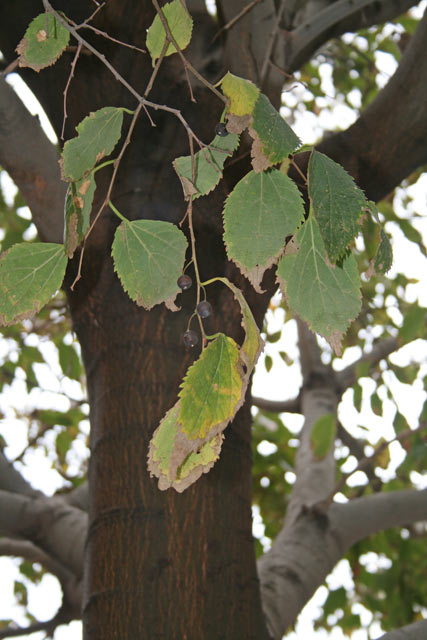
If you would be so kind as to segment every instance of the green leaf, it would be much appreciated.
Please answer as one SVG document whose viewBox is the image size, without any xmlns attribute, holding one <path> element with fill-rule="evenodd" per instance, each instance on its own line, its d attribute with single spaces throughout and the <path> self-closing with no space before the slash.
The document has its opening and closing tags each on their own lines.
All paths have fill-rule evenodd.
<svg viewBox="0 0 427 640">
<path fill-rule="evenodd" d="M 317 221 L 330 260 L 334 262 L 341 258 L 349 244 L 361 230 L 360 218 L 367 204 L 364 194 L 355 184 L 350 175 L 338 164 L 323 154 L 313 150 L 310 158 L 308 171 L 309 187 L 309 193 L 314 215 Z"/>
<path fill-rule="evenodd" d="M 191 156 L 178 157 L 173 161 L 173 166 L 181 181 L 185 198 L 189 199 L 190 195 L 194 198 L 210 193 L 217 185 L 222 177 L 222 173 L 225 160 L 231 155 L 238 145 L 239 137 L 234 134 L 230 134 L 224 137 L 216 136 L 208 148 L 203 149 L 194 154 L 194 179 L 193 181 Z"/>
<path fill-rule="evenodd" d="M 206 442 L 196 451 L 191 451 L 192 445 L 180 432 L 181 426 L 178 420 L 180 405 L 179 401 L 165 416 L 156 430 L 150 442 L 148 458 L 148 468 L 150 475 L 158 478 L 158 486 L 161 491 L 172 487 L 180 493 L 197 480 L 203 473 L 207 473 L 218 459 L 224 435 L 219 434 Z"/>
<path fill-rule="evenodd" d="M 68 259 L 72 257 L 78 245 L 82 242 L 87 231 L 90 225 L 90 216 L 94 194 L 96 189 L 95 176 L 92 174 L 83 178 L 76 182 L 72 182 L 68 187 L 65 202 L 65 218 L 64 241 L 65 248 Z"/>
<path fill-rule="evenodd" d="M 193 21 L 181 0 L 175 0 L 164 5 L 161 9 L 168 25 L 170 32 L 181 50 L 186 48 L 191 40 Z M 152 24 L 148 30 L 146 44 L 152 58 L 154 67 L 156 61 L 160 56 L 164 47 L 166 38 L 166 32 L 158 14 L 157 13 Z M 168 56 L 177 52 L 175 46 L 170 42 L 164 55 Z"/>
<path fill-rule="evenodd" d="M 260 173 L 250 172 L 238 183 L 228 198 L 224 208 L 224 240 L 229 258 L 235 262 L 241 271 L 251 282 L 257 291 L 261 292 L 260 286 L 265 270 L 275 264 L 285 248 L 286 237 L 293 235 L 304 216 L 303 202 L 297 187 L 291 179 L 274 169 L 267 172 Z"/>
<path fill-rule="evenodd" d="M 16 50 L 19 57 L 19 67 L 29 67 L 38 72 L 38 71 L 55 63 L 69 43 L 70 33 L 64 26 L 60 24 L 52 14 L 43 13 L 32 20 Z"/>
<path fill-rule="evenodd" d="M 202 353 L 199 359 L 189 368 L 181 386 L 180 394 L 181 404 L 179 418 L 183 433 L 193 440 L 204 440 L 212 437 L 223 430 L 241 405 L 243 400 L 244 387 L 241 373 L 238 368 L 239 356 L 239 350 L 234 340 L 221 333 L 208 346 Z"/>
<path fill-rule="evenodd" d="M 60 366 L 64 375 L 72 379 L 79 380 L 82 374 L 82 365 L 79 357 L 75 349 L 72 344 L 64 344 L 62 341 L 58 346 L 58 353 Z"/>
<path fill-rule="evenodd" d="M 40 242 L 16 244 L 3 255 L 0 260 L 0 325 L 11 324 L 33 316 L 48 302 L 51 297 L 61 286 L 65 272 L 67 261 L 62 244 Z"/>
<path fill-rule="evenodd" d="M 331 265 L 325 255 L 324 245 L 317 222 L 311 214 L 297 234 L 296 239 L 297 251 L 283 256 L 278 265 L 277 276 L 281 288 L 291 309 L 307 322 L 311 329 L 325 337 L 337 353 L 341 355 L 341 340 L 352 320 L 358 315 L 361 306 L 360 295 L 360 280 L 355 259 L 352 254 L 343 260 L 342 266 Z"/>
<path fill-rule="evenodd" d="M 413 306 L 404 315 L 403 324 L 399 331 L 399 335 L 403 342 L 406 343 L 417 338 L 425 338 L 427 334 L 426 323 L 427 325 L 427 308 L 423 307 Z"/>
<path fill-rule="evenodd" d="M 265 357 L 265 361 L 264 362 L 266 371 L 269 372 L 271 369 L 273 365 L 273 360 L 271 356 L 267 354 Z"/>
<path fill-rule="evenodd" d="M 249 377 L 264 347 L 264 343 L 262 339 L 257 325 L 255 321 L 250 308 L 241 290 L 232 283 L 226 278 L 215 278 L 222 282 L 232 291 L 234 296 L 239 303 L 242 315 L 242 326 L 245 332 L 245 338 L 240 350 L 240 356 L 247 369 L 245 376 Z"/>
<path fill-rule="evenodd" d="M 96 164 L 109 155 L 113 150 L 120 138 L 123 119 L 123 109 L 114 107 L 104 107 L 92 113 L 81 121 L 76 128 L 78 136 L 66 142 L 63 149 L 61 163 L 64 180 L 69 181 L 78 181 L 94 168 Z"/>
<path fill-rule="evenodd" d="M 378 210 L 374 202 L 368 201 L 365 211 L 370 215 L 365 216 L 363 223 L 363 235 L 366 251 L 369 256 L 373 256 L 370 261 L 370 265 L 365 275 L 369 278 L 373 275 L 384 274 L 391 268 L 393 257 L 391 243 L 380 222 Z"/>
<path fill-rule="evenodd" d="M 187 241 L 183 233 L 172 223 L 150 220 L 137 220 L 130 222 L 124 220 L 116 230 L 112 248 L 112 254 L 114 261 L 114 267 L 126 292 L 138 305 L 148 309 L 163 301 L 170 310 L 177 310 L 174 304 L 175 297 L 180 291 L 177 285 L 177 279 L 182 273 L 187 245 Z"/>
<path fill-rule="evenodd" d="M 252 149 L 252 154 L 254 158 L 253 163 L 256 162 L 257 155 L 261 152 L 263 156 L 267 158 L 270 164 L 274 164 L 280 162 L 299 147 L 301 143 L 299 139 L 283 118 L 273 106 L 264 94 L 260 94 L 255 105 L 251 127 L 249 131 L 251 135 L 255 140 Z M 260 144 L 256 145 L 255 143 L 258 138 Z"/>
<path fill-rule="evenodd" d="M 322 416 L 316 421 L 312 427 L 310 437 L 310 441 L 313 453 L 317 459 L 321 459 L 325 457 L 331 449 L 335 439 L 336 431 L 336 419 L 335 415 L 330 413 Z"/>
<path fill-rule="evenodd" d="M 239 77 L 227 72 L 222 81 L 221 82 L 222 92 L 230 99 L 229 113 L 239 116 L 247 115 L 252 113 L 259 95 L 260 91 L 253 83 L 248 80 Z"/>
<path fill-rule="evenodd" d="M 385 232 L 381 227 L 380 232 L 380 242 L 378 246 L 377 252 L 374 260 L 373 267 L 376 274 L 385 274 L 391 268 L 393 259 L 393 254 L 391 244 L 389 238 Z"/>
</svg>

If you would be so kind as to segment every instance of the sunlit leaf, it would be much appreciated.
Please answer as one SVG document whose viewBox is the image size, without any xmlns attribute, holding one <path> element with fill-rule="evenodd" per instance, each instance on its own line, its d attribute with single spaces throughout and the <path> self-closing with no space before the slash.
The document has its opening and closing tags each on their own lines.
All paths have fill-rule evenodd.
<svg viewBox="0 0 427 640">
<path fill-rule="evenodd" d="M 203 439 L 210 437 L 223 430 L 228 422 L 232 419 L 242 402 L 243 388 L 242 376 L 238 369 L 239 350 L 234 340 L 220 333 L 207 347 L 202 353 L 199 359 L 189 368 L 181 386 L 180 394 L 181 402 L 179 421 L 182 426 L 182 432 L 192 439 Z"/>
<path fill-rule="evenodd" d="M 165 221 L 145 220 L 123 221 L 116 230 L 112 248 L 112 254 L 114 261 L 114 267 L 128 296 L 139 305 L 149 309 L 163 301 L 172 311 L 177 309 L 174 305 L 175 298 L 179 291 L 177 280 L 182 273 L 187 245 L 187 241 L 183 233 L 174 225 Z"/>
<path fill-rule="evenodd" d="M 0 324 L 10 324 L 33 316 L 48 302 L 51 297 L 61 286 L 65 272 L 67 261 L 62 244 L 50 243 L 21 243 L 13 246 L 0 258 Z"/>
<path fill-rule="evenodd" d="M 229 258 L 235 262 L 241 271 L 252 283 L 256 290 L 260 292 L 260 286 L 265 270 L 275 264 L 284 250 L 287 237 L 293 235 L 304 216 L 303 202 L 295 182 L 275 169 L 261 173 L 250 172 L 238 183 L 228 198 L 224 208 L 224 240 Z"/>
<path fill-rule="evenodd" d="M 168 25 L 170 32 L 181 50 L 185 49 L 191 40 L 193 21 L 181 0 L 174 0 L 164 5 L 161 9 Z M 152 58 L 154 64 L 161 54 L 165 44 L 166 32 L 158 14 L 157 13 L 152 24 L 148 30 L 146 44 Z M 174 44 L 169 43 L 166 50 L 165 57 L 177 52 Z"/>
<path fill-rule="evenodd" d="M 227 72 L 227 73 L 221 82 L 222 92 L 230 99 L 229 112 L 237 116 L 242 116 L 253 112 L 260 90 L 250 81 L 239 77 Z"/>
<path fill-rule="evenodd" d="M 42 69 L 55 63 L 68 45 L 70 37 L 70 33 L 64 26 L 60 24 L 52 14 L 48 13 L 43 13 L 33 19 L 26 31 L 24 36 L 17 48 L 19 66 L 24 67 L 29 67 L 38 72 Z"/>
<path fill-rule="evenodd" d="M 78 136 L 66 142 L 63 149 L 61 164 L 65 180 L 77 182 L 99 163 L 104 158 L 110 155 L 120 138 L 123 119 L 123 109 L 114 107 L 103 107 L 84 118 L 76 128 Z"/>
<path fill-rule="evenodd" d="M 360 280 L 355 259 L 352 255 L 345 258 L 340 266 L 330 264 L 326 257 L 323 241 L 316 221 L 311 214 L 296 235 L 297 252 L 283 256 L 278 265 L 277 272 L 278 281 L 291 309 L 307 322 L 311 329 L 325 337 L 338 354 L 341 352 L 341 340 L 352 320 L 358 315 L 361 306 L 360 295 Z"/>
</svg>

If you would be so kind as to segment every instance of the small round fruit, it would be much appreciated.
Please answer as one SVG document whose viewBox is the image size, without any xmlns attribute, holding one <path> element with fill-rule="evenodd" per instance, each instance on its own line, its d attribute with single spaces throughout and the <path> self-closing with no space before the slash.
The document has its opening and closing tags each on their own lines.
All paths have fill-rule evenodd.
<svg viewBox="0 0 427 640">
<path fill-rule="evenodd" d="M 193 331 L 192 330 L 188 330 L 184 333 L 183 337 L 183 341 L 185 345 L 189 347 L 193 347 L 197 345 L 199 341 L 198 335 Z"/>
<path fill-rule="evenodd" d="M 192 279 L 189 275 L 183 274 L 178 278 L 177 283 L 181 290 L 186 290 L 190 288 L 192 284 Z"/>
<path fill-rule="evenodd" d="M 198 314 L 201 318 L 206 318 L 210 316 L 212 312 L 212 307 L 210 303 L 205 300 L 200 302 L 197 306 L 196 310 Z"/>
<path fill-rule="evenodd" d="M 215 132 L 218 136 L 222 137 L 226 137 L 229 133 L 224 122 L 220 122 L 216 125 L 215 130 Z"/>
</svg>

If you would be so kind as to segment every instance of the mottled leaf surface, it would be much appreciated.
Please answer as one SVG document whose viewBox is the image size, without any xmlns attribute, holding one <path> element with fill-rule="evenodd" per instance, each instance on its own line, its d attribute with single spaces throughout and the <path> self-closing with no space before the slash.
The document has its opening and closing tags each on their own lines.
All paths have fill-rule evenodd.
<svg viewBox="0 0 427 640">
<path fill-rule="evenodd" d="M 8 325 L 33 316 L 48 302 L 51 297 L 60 287 L 62 283 L 67 263 L 67 258 L 64 254 L 64 248 L 62 244 L 37 242 L 17 244 L 4 253 L 0 260 L 0 324 Z"/>
<path fill-rule="evenodd" d="M 341 339 L 351 322 L 358 315 L 361 306 L 360 295 L 360 280 L 355 259 L 351 254 L 345 258 L 340 266 L 331 264 L 327 259 L 323 242 L 317 222 L 311 214 L 296 235 L 297 252 L 282 256 L 277 268 L 277 277 L 281 288 L 292 310 L 308 323 L 309 327 L 326 338 L 337 352 L 340 352 Z"/>
<path fill-rule="evenodd" d="M 299 147 L 301 143 L 299 139 L 283 118 L 273 106 L 264 94 L 260 94 L 255 104 L 250 132 L 253 137 L 255 132 L 261 143 L 262 153 L 267 157 L 271 164 L 279 163 Z"/>
<path fill-rule="evenodd" d="M 217 434 L 211 430 L 216 427 L 222 431 L 226 425 L 233 417 L 242 400 L 243 386 L 242 376 L 238 368 L 239 350 L 234 340 L 220 333 L 207 347 L 202 353 L 199 359 L 189 368 L 181 386 L 180 394 L 181 402 L 179 420 L 182 425 L 182 432 L 192 439 L 204 439 Z"/>
<path fill-rule="evenodd" d="M 57 21 L 53 15 L 49 13 L 43 13 L 33 19 L 26 31 L 24 36 L 17 48 L 19 66 L 24 67 L 29 67 L 38 72 L 42 69 L 55 63 L 68 45 L 70 37 L 69 31 Z"/>
<path fill-rule="evenodd" d="M 361 190 L 357 187 L 352 178 L 341 166 L 320 152 L 313 150 L 310 158 L 308 171 L 309 187 L 309 195 L 314 213 L 330 260 L 334 262 L 344 255 L 345 251 L 349 244 L 361 230 L 360 219 L 367 204 L 366 198 Z"/>
<path fill-rule="evenodd" d="M 90 215 L 96 186 L 94 174 L 92 174 L 76 182 L 72 182 L 68 187 L 65 202 L 65 216 L 64 239 L 65 250 L 68 257 L 72 257 L 77 247 L 82 241 L 90 225 Z"/>
<path fill-rule="evenodd" d="M 194 180 L 193 177 L 193 169 L 191 160 L 191 156 L 177 157 L 172 164 L 181 181 L 186 199 L 191 195 L 195 198 L 209 193 L 216 187 L 221 178 L 225 160 L 231 155 L 238 145 L 239 137 L 234 134 L 230 134 L 224 137 L 216 136 L 209 147 L 201 150 L 194 154 Z"/>
<path fill-rule="evenodd" d="M 62 167 L 65 180 L 70 181 L 78 181 L 98 163 L 112 152 L 120 138 L 123 119 L 123 109 L 114 107 L 104 107 L 86 117 L 77 127 L 78 136 L 65 143 L 62 154 Z"/>
<path fill-rule="evenodd" d="M 174 225 L 165 221 L 143 220 L 130 221 L 122 222 L 116 231 L 112 249 L 114 267 L 126 292 L 138 305 L 148 309 L 164 301 L 168 307 L 176 311 L 173 302 L 178 292 L 177 279 L 182 273 L 187 245 L 187 241 L 183 233 Z"/>
<path fill-rule="evenodd" d="M 170 32 L 181 50 L 185 49 L 191 40 L 193 21 L 181 0 L 174 0 L 164 5 L 161 9 L 168 25 Z M 157 13 L 152 24 L 148 30 L 146 44 L 152 58 L 154 66 L 156 60 L 160 57 L 165 44 L 166 32 L 158 14 Z M 168 56 L 177 52 L 174 44 L 169 43 L 164 56 Z"/>
<path fill-rule="evenodd" d="M 287 176 L 274 169 L 268 172 L 256 173 L 252 170 L 238 183 L 228 198 L 224 208 L 224 240 L 229 258 L 234 261 L 242 272 L 252 283 L 259 292 L 264 271 L 275 263 L 284 249 L 286 238 L 294 234 L 304 215 L 303 202 L 295 183 Z"/>
<path fill-rule="evenodd" d="M 260 91 L 252 82 L 234 75 L 228 72 L 223 79 L 221 83 L 222 90 L 230 102 L 229 109 L 229 113 L 238 116 L 243 116 L 247 114 L 252 114 L 259 95 Z"/>
</svg>

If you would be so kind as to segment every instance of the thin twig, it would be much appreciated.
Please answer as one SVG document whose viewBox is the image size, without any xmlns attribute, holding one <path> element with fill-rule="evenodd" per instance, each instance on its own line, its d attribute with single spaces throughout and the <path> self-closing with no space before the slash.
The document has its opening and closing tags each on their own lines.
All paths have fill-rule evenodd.
<svg viewBox="0 0 427 640">
<path fill-rule="evenodd" d="M 281 1 L 273 28 L 270 34 L 266 49 L 266 51 L 260 75 L 260 83 L 262 87 L 267 71 L 272 53 L 279 28 L 282 15 L 284 9 L 286 4 L 286 0 L 281 0 Z"/>
<path fill-rule="evenodd" d="M 79 41 L 76 51 L 76 53 L 72 62 L 69 76 L 63 93 L 64 97 L 63 106 L 64 112 L 62 128 L 61 133 L 61 139 L 64 140 L 64 135 L 65 127 L 67 116 L 67 96 L 69 87 L 74 74 L 77 61 L 83 46 Z"/>
<path fill-rule="evenodd" d="M 213 44 L 219 36 L 220 36 L 222 32 L 229 29 L 237 22 L 247 14 L 257 4 L 264 0 L 252 0 L 252 2 L 244 8 L 225 25 L 219 29 L 212 40 Z"/>
</svg>

